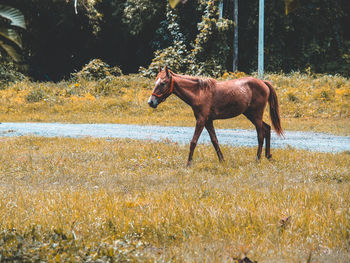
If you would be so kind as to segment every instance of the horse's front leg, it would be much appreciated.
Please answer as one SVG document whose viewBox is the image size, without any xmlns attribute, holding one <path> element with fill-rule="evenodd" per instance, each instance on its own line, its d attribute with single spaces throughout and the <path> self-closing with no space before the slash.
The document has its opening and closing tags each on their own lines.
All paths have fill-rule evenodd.
<svg viewBox="0 0 350 263">
<path fill-rule="evenodd" d="M 219 161 L 224 161 L 224 158 L 219 146 L 215 131 L 212 120 L 208 120 L 205 125 L 206 128 L 210 136 L 211 141 L 217 153 L 217 155 L 219 159 Z"/>
<path fill-rule="evenodd" d="M 194 150 L 197 144 L 197 142 L 203 130 L 205 122 L 197 119 L 195 130 L 193 137 L 190 144 L 190 150 L 188 159 L 187 166 L 190 166 L 191 164 L 192 159 Z"/>
</svg>

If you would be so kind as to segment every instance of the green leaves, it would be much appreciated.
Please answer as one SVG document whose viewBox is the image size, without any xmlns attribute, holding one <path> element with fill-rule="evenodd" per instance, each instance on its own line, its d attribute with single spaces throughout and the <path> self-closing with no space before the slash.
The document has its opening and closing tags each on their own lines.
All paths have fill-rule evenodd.
<svg viewBox="0 0 350 263">
<path fill-rule="evenodd" d="M 285 4 L 285 12 L 287 16 L 290 12 L 292 12 L 300 6 L 299 0 L 283 0 Z M 174 9 L 180 2 L 184 2 L 186 1 L 176 0 L 169 0 L 170 7 Z"/>
<path fill-rule="evenodd" d="M 172 45 L 164 49 L 154 52 L 154 58 L 148 69 L 141 68 L 140 72 L 146 76 L 154 76 L 158 71 L 158 67 L 168 65 L 174 72 L 180 72 L 192 75 L 198 75 L 219 76 L 224 72 L 227 61 L 229 57 L 230 48 L 228 43 L 230 38 L 231 30 L 233 27 L 233 22 L 228 19 L 222 19 L 218 20 L 217 14 L 218 10 L 216 3 L 212 1 L 202 3 L 200 8 L 201 20 L 197 24 L 196 36 L 190 43 L 183 24 L 184 14 L 168 8 L 167 12 L 168 30 L 172 39 Z"/>
</svg>

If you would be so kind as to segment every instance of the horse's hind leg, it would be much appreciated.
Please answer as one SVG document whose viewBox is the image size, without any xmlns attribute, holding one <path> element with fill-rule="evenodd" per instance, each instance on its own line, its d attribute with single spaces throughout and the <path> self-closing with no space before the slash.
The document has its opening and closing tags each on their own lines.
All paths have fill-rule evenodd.
<svg viewBox="0 0 350 263">
<path fill-rule="evenodd" d="M 262 122 L 263 121 L 257 121 L 256 126 L 255 124 L 258 138 L 258 147 L 257 156 L 257 160 L 260 160 L 263 146 L 264 138 L 265 136 L 263 127 Z"/>
<path fill-rule="evenodd" d="M 219 159 L 219 161 L 224 161 L 224 158 L 219 146 L 215 131 L 212 120 L 208 120 L 205 125 L 206 128 L 210 136 L 211 141 L 217 153 L 217 155 Z"/>
<path fill-rule="evenodd" d="M 267 124 L 264 122 L 263 121 L 263 126 L 265 137 L 265 157 L 268 159 L 270 159 L 272 156 L 270 152 L 270 146 L 271 130 L 271 126 Z"/>
<path fill-rule="evenodd" d="M 247 112 L 245 112 L 244 115 L 255 125 L 257 133 L 258 141 L 257 160 L 260 160 L 263 146 L 263 144 L 265 136 L 265 129 L 263 128 L 263 124 L 262 117 L 260 118 L 253 115 Z"/>
</svg>

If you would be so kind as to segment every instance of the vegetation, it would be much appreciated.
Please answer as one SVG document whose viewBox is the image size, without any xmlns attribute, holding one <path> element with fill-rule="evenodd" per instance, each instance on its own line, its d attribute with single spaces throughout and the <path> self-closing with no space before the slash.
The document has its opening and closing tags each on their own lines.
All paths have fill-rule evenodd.
<svg viewBox="0 0 350 263">
<path fill-rule="evenodd" d="M 78 0 L 77 15 L 74 11 L 74 0 L 52 0 L 48 3 L 40 0 L 3 0 L 2 4 L 18 9 L 23 13 L 28 28 L 20 34 L 23 45 L 24 60 L 28 67 L 27 74 L 36 80 L 45 80 L 58 81 L 69 77 L 71 73 L 79 69 L 93 58 L 99 58 L 112 66 L 119 66 L 124 73 L 137 73 L 142 66 L 144 71 L 153 72 L 154 63 L 167 64 L 175 70 L 178 65 L 183 73 L 219 75 L 232 69 L 233 22 L 233 1 L 225 0 L 223 19 L 218 19 L 218 0 L 206 0 L 188 1 L 184 4 L 179 5 L 174 9 L 170 9 L 166 0 L 106 0 L 102 1 L 92 0 Z M 329 1 L 325 0 L 300 1 L 299 8 L 285 16 L 285 5 L 295 1 L 270 0 L 265 2 L 265 69 L 271 72 L 303 70 L 309 66 L 313 72 L 337 74 L 349 76 L 350 63 L 348 25 L 348 1 L 340 0 Z M 239 57 L 238 70 L 251 73 L 257 69 L 258 1 L 242 1 L 239 5 Z M 0 52 L 3 57 L 0 60 L 6 56 L 6 52 Z"/>
<path fill-rule="evenodd" d="M 272 149 L 273 161 L 254 162 L 255 148 L 222 146 L 226 161 L 220 165 L 211 145 L 199 145 L 192 168 L 184 168 L 189 147 L 166 140 L 162 142 L 87 138 L 78 139 L 66 138 L 8 137 L 2 136 L 0 143 L 0 262 L 236 262 L 246 256 L 257 262 L 350 262 L 350 152 L 330 154 L 285 149 Z M 129 123 L 155 125 L 194 126 L 194 118 L 190 108 L 173 95 L 154 111 L 147 105 L 158 66 L 169 65 L 175 72 L 214 77 L 223 80 L 246 76 L 243 72 L 230 73 L 232 53 L 232 1 L 224 1 L 224 19 L 218 19 L 217 0 L 184 1 L 172 11 L 166 1 L 148 0 L 51 0 L 49 4 L 41 0 L 2 0 L 0 7 L 0 121 L 29 121 L 91 123 Z M 265 78 L 273 83 L 278 95 L 283 129 L 317 131 L 350 136 L 350 63 L 347 2 L 343 0 L 280 1 L 272 0 L 265 3 L 265 68 L 271 72 L 291 72 L 266 74 Z M 256 71 L 256 57 L 258 1 L 240 1 L 239 69 L 248 73 Z M 214 124 L 219 128 L 254 128 L 243 116 L 234 119 L 218 121 Z M 299 9 L 291 12 L 299 2 Z"/>
<path fill-rule="evenodd" d="M 154 80 L 137 75 L 123 75 L 115 78 L 110 72 L 107 66 L 107 73 L 101 73 L 94 65 L 92 69 L 86 68 L 81 72 L 90 71 L 107 76 L 99 80 L 91 80 L 83 78 L 84 74 L 78 72 L 72 81 L 63 81 L 58 83 L 46 82 L 38 82 L 23 81 L 3 86 L 0 92 L 0 121 L 27 121 L 89 123 L 132 123 L 154 125 L 194 126 L 194 119 L 192 110 L 175 96 L 172 96 L 156 110 L 150 108 L 147 102 L 154 85 Z M 269 74 L 265 77 L 272 82 L 277 91 L 282 119 L 282 126 L 287 130 L 307 130 L 346 135 L 350 135 L 350 106 L 348 102 L 350 97 L 350 80 L 341 76 L 321 75 L 313 75 L 309 72 L 305 73 L 296 72 L 291 74 Z M 234 119 L 217 121 L 215 125 L 220 128 L 253 128 L 251 123 L 242 116 Z M 220 79 L 231 79 L 244 76 L 244 73 L 224 73 Z M 268 113 L 264 119 L 268 121 Z"/>
<path fill-rule="evenodd" d="M 26 76 L 18 71 L 18 68 L 14 63 L 10 62 L 5 62 L 0 64 L 0 88 L 6 86 L 8 85 L 6 84 L 13 82 L 17 82 L 22 81 L 26 79 Z"/>
<path fill-rule="evenodd" d="M 19 31 L 21 29 L 25 29 L 26 27 L 23 15 L 21 11 L 15 8 L 8 6 L 0 4 L 0 60 L 1 58 L 1 53 L 5 52 L 9 56 L 15 61 L 18 62 L 21 60 L 20 50 L 22 49 L 22 40 Z"/>
<path fill-rule="evenodd" d="M 99 59 L 93 59 L 95 60 L 91 60 L 88 64 L 83 67 L 81 71 L 72 74 L 73 80 L 79 81 L 80 79 L 89 80 L 97 80 L 115 76 L 119 76 L 122 75 L 122 71 L 117 67 L 110 67 L 110 66 Z"/>
<path fill-rule="evenodd" d="M 218 76 L 226 70 L 226 64 L 230 55 L 230 46 L 222 43 L 229 43 L 229 33 L 232 33 L 233 23 L 230 19 L 217 19 L 218 6 L 216 1 L 200 2 L 198 9 L 203 9 L 202 21 L 197 24 L 198 34 L 190 45 L 186 39 L 186 35 L 182 32 L 180 24 L 180 13 L 168 8 L 167 11 L 168 31 L 171 33 L 172 45 L 162 50 L 156 51 L 152 62 L 147 69 L 141 68 L 141 72 L 147 76 L 154 76 L 157 72 L 159 66 L 167 65 L 177 72 L 185 72 L 192 75 L 197 74 L 201 75 L 205 74 L 213 76 Z"/>
<path fill-rule="evenodd" d="M 259 262 L 308 262 L 338 262 L 349 262 L 350 196 L 350 153 L 328 154 L 299 151 L 292 149 L 273 149 L 274 161 L 263 160 L 259 163 L 254 162 L 254 148 L 222 147 L 227 162 L 219 164 L 211 145 L 199 145 L 193 165 L 189 170 L 184 164 L 188 151 L 188 147 L 166 141 L 162 142 L 123 140 L 20 137 L 22 138 L 1 138 L 0 145 L 0 255 L 2 261 L 54 261 L 95 262 L 99 260 L 125 262 L 230 262 L 245 255 L 252 260 Z"/>
</svg>

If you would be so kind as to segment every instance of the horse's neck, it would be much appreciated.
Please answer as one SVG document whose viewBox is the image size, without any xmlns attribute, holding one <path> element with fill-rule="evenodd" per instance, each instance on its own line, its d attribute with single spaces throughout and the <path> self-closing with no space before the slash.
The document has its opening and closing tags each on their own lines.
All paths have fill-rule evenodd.
<svg viewBox="0 0 350 263">
<path fill-rule="evenodd" d="M 198 79 L 193 78 L 187 78 L 184 76 L 177 75 L 174 80 L 176 84 L 176 89 L 174 89 L 174 93 L 181 99 L 185 102 L 190 105 L 194 105 L 193 104 L 194 99 L 198 96 L 199 87 L 199 83 Z"/>
</svg>

